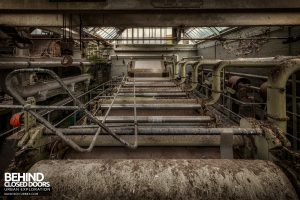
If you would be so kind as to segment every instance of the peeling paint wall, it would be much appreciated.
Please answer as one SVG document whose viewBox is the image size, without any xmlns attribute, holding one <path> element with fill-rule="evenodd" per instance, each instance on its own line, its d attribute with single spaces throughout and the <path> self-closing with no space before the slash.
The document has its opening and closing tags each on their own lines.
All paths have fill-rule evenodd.
<svg viewBox="0 0 300 200">
<path fill-rule="evenodd" d="M 269 40 L 266 44 L 262 45 L 260 51 L 243 56 L 237 56 L 232 53 L 228 53 L 220 44 L 220 42 L 217 42 L 217 46 L 215 49 L 215 41 L 209 41 L 202 43 L 197 46 L 198 50 L 198 55 L 201 55 L 208 59 L 215 59 L 213 58 L 222 59 L 232 59 L 240 57 L 266 57 L 282 55 L 288 56 L 290 51 L 291 51 L 290 55 L 300 55 L 300 51 L 299 44 L 300 46 L 300 41 L 292 43 L 288 44 L 281 43 L 285 40 Z M 272 27 L 272 31 L 270 34 L 271 37 L 288 37 L 289 35 L 288 31 L 288 27 Z M 242 31 L 238 31 L 238 33 L 232 33 L 225 36 L 230 38 L 235 38 L 241 35 L 246 35 L 252 32 L 259 32 L 262 27 L 251 28 L 243 29 Z M 291 36 L 296 37 L 300 35 L 300 27 L 292 27 L 291 32 Z"/>
</svg>

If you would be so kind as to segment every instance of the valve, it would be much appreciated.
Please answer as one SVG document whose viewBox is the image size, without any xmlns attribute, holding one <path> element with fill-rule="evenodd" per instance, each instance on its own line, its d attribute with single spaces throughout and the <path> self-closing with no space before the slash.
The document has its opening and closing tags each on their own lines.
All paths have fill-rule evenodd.
<svg viewBox="0 0 300 200">
<path fill-rule="evenodd" d="M 13 115 L 10 120 L 10 125 L 14 127 L 20 127 L 23 123 L 24 125 L 23 114 L 21 113 L 17 113 Z"/>
</svg>

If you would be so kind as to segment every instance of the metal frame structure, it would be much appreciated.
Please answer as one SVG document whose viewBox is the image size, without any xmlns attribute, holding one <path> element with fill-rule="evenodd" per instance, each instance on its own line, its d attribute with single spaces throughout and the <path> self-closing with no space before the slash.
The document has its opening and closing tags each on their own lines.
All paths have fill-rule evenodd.
<svg viewBox="0 0 300 200">
<path fill-rule="evenodd" d="M 21 105 L 16 107 L 21 107 L 28 112 L 33 116 L 41 123 L 50 130 L 58 136 L 65 142 L 73 148 L 81 152 L 90 152 L 93 148 L 95 144 L 96 139 L 102 129 L 112 136 L 114 138 L 124 145 L 131 148 L 132 146 L 110 130 L 107 126 L 102 123 L 86 109 L 84 105 L 77 99 L 67 87 L 64 83 L 53 71 L 45 69 L 20 69 L 14 71 L 7 75 L 5 83 L 7 88 L 10 93 Z M 53 106 L 47 109 L 77 110 L 79 110 L 84 112 L 88 118 L 95 122 L 99 126 L 98 130 L 88 148 L 83 148 L 78 145 L 68 138 L 60 131 L 53 125 L 38 113 L 33 110 L 47 108 L 43 106 L 41 107 L 36 107 L 26 103 L 24 99 L 12 88 L 12 78 L 16 75 L 20 73 L 27 73 L 25 72 L 38 73 L 44 73 L 49 75 L 58 82 L 61 86 L 67 93 L 72 99 L 77 106 L 70 106 L 69 108 L 65 106 L 59 106 L 57 107 Z"/>
</svg>

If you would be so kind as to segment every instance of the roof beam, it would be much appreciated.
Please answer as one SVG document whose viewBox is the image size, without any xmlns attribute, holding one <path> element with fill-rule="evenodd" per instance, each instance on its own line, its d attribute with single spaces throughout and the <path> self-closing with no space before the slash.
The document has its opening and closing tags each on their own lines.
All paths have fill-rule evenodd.
<svg viewBox="0 0 300 200">
<path fill-rule="evenodd" d="M 8 1 L 0 1 L 0 11 L 14 12 L 18 11 L 27 12 L 34 12 L 45 11 L 59 13 L 72 12 L 76 13 L 83 12 L 123 11 L 128 10 L 136 11 L 169 9 L 180 10 L 192 9 L 197 10 L 215 10 L 213 11 L 233 9 L 234 10 L 243 10 L 247 9 L 251 10 L 255 9 L 256 10 L 279 9 L 279 11 L 283 11 L 283 9 L 295 9 L 300 8 L 300 0 L 274 0 L 270 1 L 264 0 L 249 0 L 245 1 L 237 0 L 216 0 L 212 1 L 206 0 L 175 0 L 171 1 L 167 0 L 142 0 L 144 1 L 136 0 L 108 0 L 100 2 L 93 2 L 86 0 L 76 0 L 76 2 L 63 2 L 63 0 L 10 0 Z"/>
<path fill-rule="evenodd" d="M 101 37 L 92 35 L 87 32 L 84 32 L 84 34 L 88 36 L 90 38 L 95 38 L 94 43 L 95 41 L 97 42 L 101 42 L 103 45 L 107 46 L 111 46 L 111 44 L 102 38 Z M 61 28 L 55 27 L 39 27 L 40 29 L 45 30 L 56 33 L 60 35 L 63 35 L 63 30 Z M 80 40 L 80 36 L 79 32 L 78 32 L 74 30 L 71 31 L 73 31 L 72 34 L 72 38 L 75 40 Z M 83 36 L 82 38 L 84 38 Z"/>
<path fill-rule="evenodd" d="M 89 14 L 82 15 L 83 26 L 102 26 L 106 27 L 110 26 L 121 27 L 177 27 L 188 27 L 221 26 L 254 26 L 287 25 L 300 25 L 300 12 L 281 12 L 269 13 L 265 12 L 263 13 L 255 12 L 246 13 L 248 12 L 238 13 L 209 13 L 189 12 L 187 13 L 169 13 L 162 14 L 144 13 L 120 14 L 122 13 L 101 14 L 97 15 Z M 63 23 L 63 15 L 59 14 L 18 14 L 2 13 L 0 16 L 0 25 L 40 27 L 46 26 L 62 27 Z M 73 27 L 79 27 L 80 21 L 79 16 L 73 16 Z"/>
</svg>

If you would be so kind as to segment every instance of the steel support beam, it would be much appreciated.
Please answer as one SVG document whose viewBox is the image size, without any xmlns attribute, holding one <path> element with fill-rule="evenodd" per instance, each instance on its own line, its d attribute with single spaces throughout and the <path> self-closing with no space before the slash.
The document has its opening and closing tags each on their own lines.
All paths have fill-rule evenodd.
<svg viewBox="0 0 300 200">
<path fill-rule="evenodd" d="M 83 26 L 105 26 L 128 27 L 173 27 L 184 26 L 188 27 L 203 26 L 235 26 L 280 25 L 300 25 L 300 12 L 265 12 L 261 13 L 255 12 L 248 12 L 232 13 L 228 12 L 220 13 L 203 13 L 199 12 L 195 13 L 186 13 L 178 12 L 176 13 L 166 13 L 162 14 L 146 13 L 132 13 L 128 14 L 124 13 L 112 13 L 98 14 L 96 19 L 94 14 L 82 14 L 82 18 Z M 63 19 L 62 14 L 20 14 L 2 13 L 0 16 L 0 25 L 21 26 L 21 27 L 26 26 L 30 27 L 34 26 L 39 27 L 61 27 L 63 24 Z M 79 27 L 80 21 L 78 16 L 73 16 L 73 27 Z"/>
<path fill-rule="evenodd" d="M 178 11 L 189 10 L 205 11 L 236 10 L 238 11 L 251 9 L 262 10 L 277 10 L 284 11 L 290 9 L 295 9 L 300 8 L 300 2 L 297 0 L 292 0 L 286 1 L 278 0 L 268 1 L 254 0 L 243 2 L 239 0 L 214 1 L 194 0 L 187 0 L 183 1 L 179 0 L 170 1 L 164 0 L 118 0 L 96 1 L 90 1 L 86 0 L 82 1 L 71 1 L 69 2 L 61 0 L 60 1 L 54 0 L 12 0 L 8 1 L 0 1 L 0 9 L 3 13 L 4 11 L 15 12 L 21 11 L 26 12 L 61 12 L 59 13 L 66 12 L 90 12 L 127 11 L 153 11 L 165 9 Z"/>
</svg>

